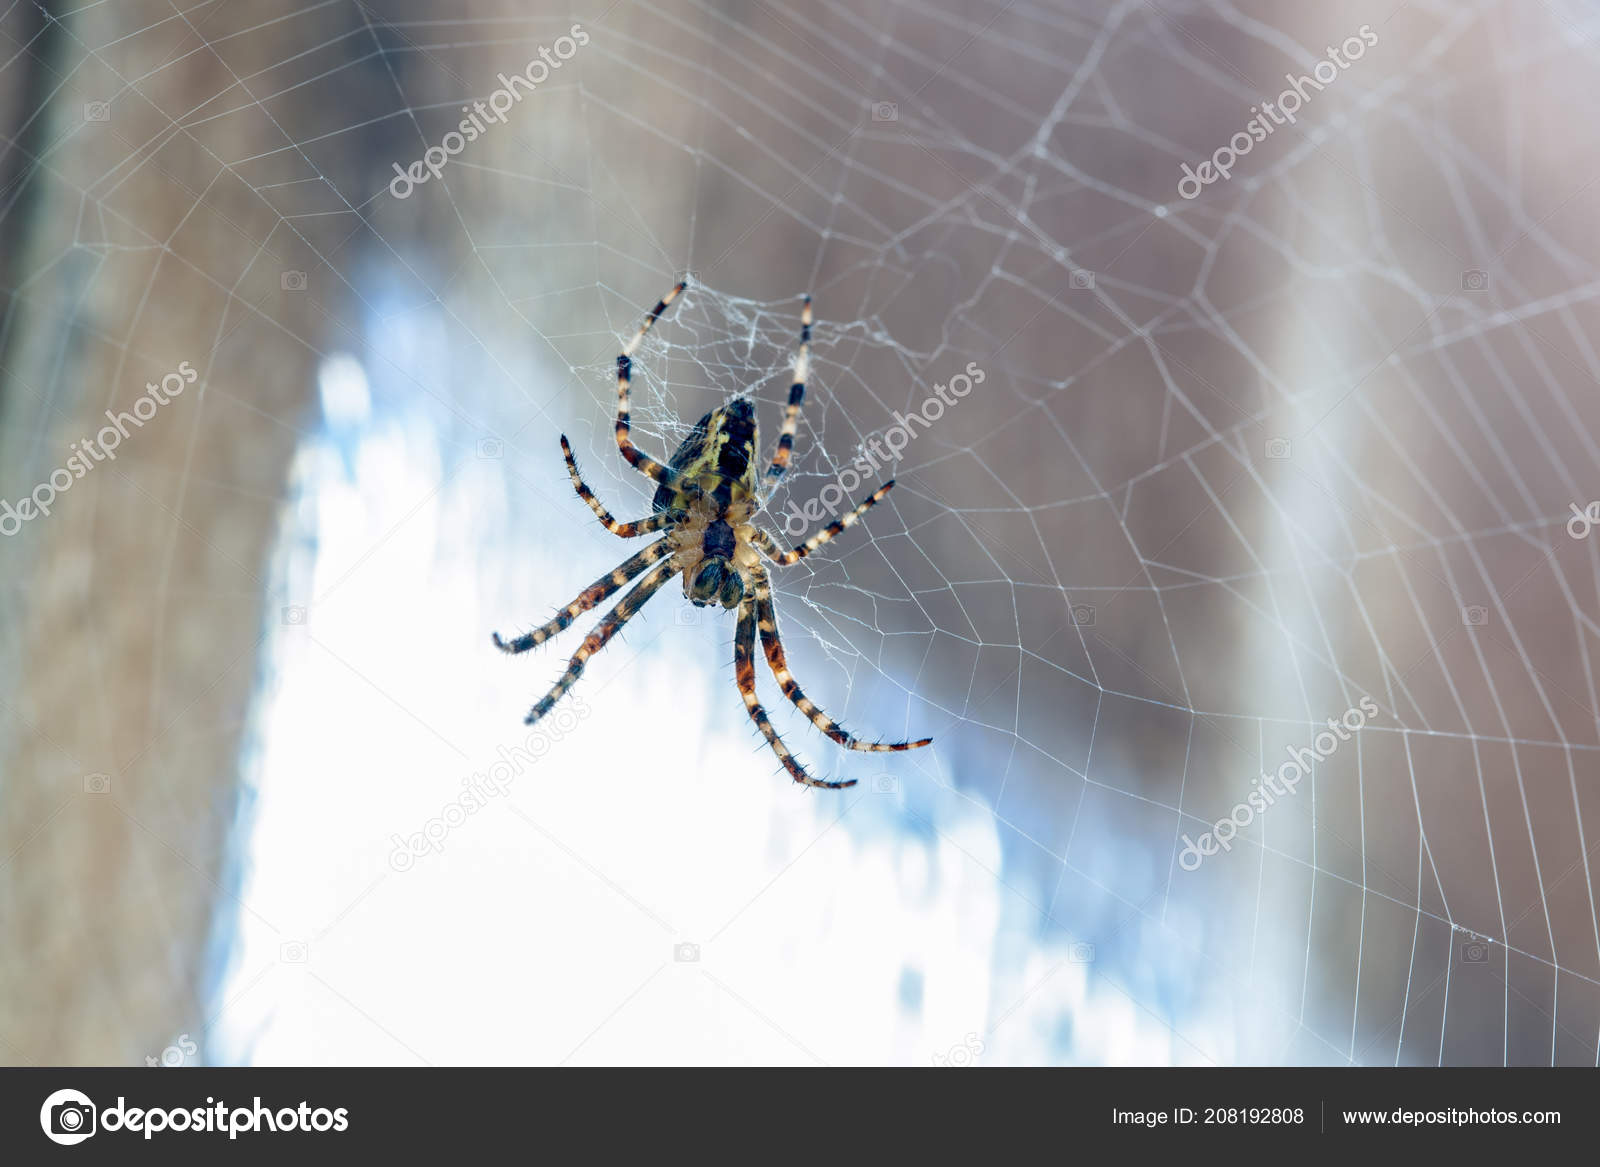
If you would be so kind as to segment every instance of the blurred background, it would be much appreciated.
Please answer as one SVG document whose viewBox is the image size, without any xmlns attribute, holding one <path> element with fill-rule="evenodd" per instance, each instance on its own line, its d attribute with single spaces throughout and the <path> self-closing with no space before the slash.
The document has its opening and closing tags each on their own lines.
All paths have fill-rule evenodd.
<svg viewBox="0 0 1600 1167">
<path fill-rule="evenodd" d="M 1586 2 L 661 3 L 44 1 L 0 14 L 0 671 L 0 1061 L 17 1064 L 1595 1064 L 1600 1057 L 1600 737 L 1595 664 L 1600 606 L 1600 355 L 1595 348 L 1599 11 Z M 806 292 L 816 297 L 814 367 L 794 468 L 769 504 L 773 533 L 971 364 L 983 377 L 899 450 L 891 499 L 818 555 L 776 574 L 778 613 L 796 678 L 820 705 L 867 738 L 934 737 L 913 754 L 846 755 L 759 681 L 780 730 L 816 775 L 859 780 L 843 792 L 795 788 L 753 730 L 732 681 L 732 622 L 664 590 L 539 728 L 521 724 L 583 634 L 507 659 L 488 635 L 530 629 L 629 553 L 570 491 L 557 435 L 619 518 L 647 514 L 651 489 L 614 451 L 614 356 L 652 302 L 685 272 L 693 281 L 636 360 L 635 438 L 663 458 L 704 410 L 742 391 L 775 438 Z M 1257 784 L 1295 752 L 1306 776 L 1268 801 Z"/>
</svg>

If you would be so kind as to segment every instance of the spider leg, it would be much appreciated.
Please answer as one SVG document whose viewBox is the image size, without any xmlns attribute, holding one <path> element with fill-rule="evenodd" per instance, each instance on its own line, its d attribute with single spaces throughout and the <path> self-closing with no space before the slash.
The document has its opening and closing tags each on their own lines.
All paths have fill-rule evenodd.
<svg viewBox="0 0 1600 1167">
<path fill-rule="evenodd" d="M 779 566 L 789 565 L 805 557 L 855 523 L 860 516 L 880 501 L 895 484 L 891 478 L 853 509 L 810 537 L 804 542 L 787 551 L 778 551 L 770 535 L 758 529 L 751 541 Z"/>
<path fill-rule="evenodd" d="M 686 513 L 680 510 L 670 510 L 659 512 L 644 519 L 631 522 L 618 522 L 597 498 L 581 477 L 567 437 L 563 434 L 560 439 L 570 477 L 577 494 L 587 503 L 607 529 L 620 537 L 629 538 L 663 529 L 687 518 Z"/>
<path fill-rule="evenodd" d="M 587 636 L 571 659 L 567 669 L 550 690 L 532 709 L 525 719 L 525 723 L 531 725 L 540 720 L 579 679 L 588 660 L 600 651 L 673 574 L 673 562 L 669 560 L 650 570 L 603 619 L 597 627 Z"/>
<path fill-rule="evenodd" d="M 755 686 L 754 649 L 757 625 L 754 602 L 747 598 L 740 606 L 735 641 L 735 662 L 736 680 L 750 716 L 793 779 L 798 783 L 815 787 L 838 789 L 855 785 L 855 780 L 841 781 L 826 781 L 815 779 L 808 775 L 782 741 L 759 702 Z"/>
<path fill-rule="evenodd" d="M 630 435 L 630 393 L 632 356 L 652 326 L 660 317 L 667 307 L 686 286 L 685 281 L 678 283 L 655 305 L 617 359 L 618 408 L 615 425 L 616 440 L 622 456 L 636 469 L 658 483 L 667 484 L 677 477 L 671 469 L 646 455 L 633 444 Z"/>
<path fill-rule="evenodd" d="M 794 367 L 794 380 L 791 387 L 782 427 L 771 465 L 766 472 L 767 483 L 772 484 L 784 474 L 788 466 L 798 427 L 808 374 L 812 318 L 812 302 L 809 294 L 804 297 L 801 334 Z"/>
<path fill-rule="evenodd" d="M 785 696 L 821 731 L 841 746 L 853 750 L 871 752 L 886 752 L 910 750 L 931 744 L 932 738 L 892 743 L 863 741 L 847 731 L 806 697 L 789 672 L 777 628 L 775 608 L 772 601 L 770 585 L 763 571 L 755 575 L 755 599 L 757 624 L 767 661 Z"/>
<path fill-rule="evenodd" d="M 595 607 L 652 564 L 671 552 L 669 541 L 663 538 L 648 546 L 621 564 L 611 572 L 587 587 L 551 620 L 541 627 L 508 641 L 503 640 L 498 632 L 492 634 L 493 644 L 508 654 L 518 654 L 531 650 L 567 628 L 580 614 Z"/>
</svg>

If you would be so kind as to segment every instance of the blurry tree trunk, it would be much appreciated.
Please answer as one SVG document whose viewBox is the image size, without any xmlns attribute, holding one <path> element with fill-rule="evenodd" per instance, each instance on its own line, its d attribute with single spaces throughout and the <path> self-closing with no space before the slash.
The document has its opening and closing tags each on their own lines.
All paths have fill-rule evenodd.
<svg viewBox="0 0 1600 1167">
<path fill-rule="evenodd" d="M 0 547 L 12 614 L 0 650 L 12 678 L 0 742 L 0 1060 L 11 1064 L 134 1063 L 205 1022 L 203 959 L 218 914 L 236 910 L 223 874 L 226 839 L 237 814 L 237 759 L 262 636 L 262 587 L 288 464 L 299 437 L 291 420 L 306 417 L 321 338 L 335 327 L 341 287 L 317 269 L 294 211 L 338 203 L 348 168 L 333 155 L 313 160 L 295 150 L 255 98 L 289 88 L 295 52 L 333 38 L 352 11 L 261 0 L 246 7 L 197 10 L 192 27 L 167 4 L 88 5 L 45 33 L 33 4 L 6 13 L 11 40 L 27 46 L 0 75 L 6 175 L 4 271 L 12 292 L 4 322 L 3 455 L 11 501 L 68 464 L 73 446 L 187 361 L 199 380 L 122 441 L 114 459 L 98 463 Z M 329 85 L 353 91 L 363 74 L 354 70 L 290 95 L 289 102 L 327 102 Z M 304 291 L 284 271 L 310 271 Z"/>
</svg>

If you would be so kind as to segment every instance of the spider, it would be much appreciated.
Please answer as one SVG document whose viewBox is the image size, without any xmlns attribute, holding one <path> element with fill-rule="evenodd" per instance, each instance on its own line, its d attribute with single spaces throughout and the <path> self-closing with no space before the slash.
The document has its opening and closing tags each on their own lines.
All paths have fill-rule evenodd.
<svg viewBox="0 0 1600 1167">
<path fill-rule="evenodd" d="M 780 566 L 796 563 L 845 530 L 888 494 L 895 482 L 888 480 L 850 511 L 790 550 L 780 550 L 770 535 L 752 523 L 771 488 L 788 468 L 801 413 L 809 361 L 812 314 L 810 295 L 805 296 L 794 377 L 778 442 L 763 481 L 757 477 L 758 429 L 752 402 L 741 396 L 702 416 L 665 466 L 643 453 L 630 439 L 630 386 L 633 356 L 652 327 L 687 284 L 680 282 L 655 305 L 617 359 L 616 442 L 625 461 L 657 484 L 650 517 L 631 522 L 618 522 L 583 481 L 566 435 L 559 439 L 573 488 L 608 530 L 624 539 L 659 532 L 666 534 L 590 585 L 545 625 L 507 642 L 494 632 L 493 644 L 510 655 L 529 651 L 566 629 L 581 614 L 599 605 L 635 578 L 642 576 L 580 645 L 564 673 L 524 719 L 529 726 L 543 718 L 580 677 L 586 665 L 674 575 L 682 574 L 685 597 L 698 608 L 714 604 L 739 611 L 733 647 L 736 681 L 750 717 L 796 783 L 831 789 L 851 787 L 856 781 L 824 781 L 811 777 L 781 740 L 756 694 L 754 652 L 758 633 L 767 662 L 787 699 L 839 746 L 858 751 L 900 751 L 930 745 L 932 738 L 894 743 L 866 742 L 852 735 L 806 697 L 789 671 L 779 636 L 769 580 L 758 551 Z"/>
</svg>

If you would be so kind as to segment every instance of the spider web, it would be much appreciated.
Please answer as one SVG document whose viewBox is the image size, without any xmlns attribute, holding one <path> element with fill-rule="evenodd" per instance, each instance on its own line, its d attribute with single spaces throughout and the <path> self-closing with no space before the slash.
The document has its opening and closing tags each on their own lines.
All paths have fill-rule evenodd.
<svg viewBox="0 0 1600 1167">
<path fill-rule="evenodd" d="M 214 1060 L 1600 1063 L 1600 937 L 1591 860 L 1600 837 L 1600 730 L 1594 669 L 1600 542 L 1565 528 L 1600 490 L 1592 245 L 1595 14 L 1584 4 L 925 4 L 731 9 L 691 2 L 550 11 L 475 4 L 450 17 L 405 4 L 285 6 L 276 20 L 154 5 L 123 36 L 163 50 L 116 75 L 124 103 L 187 53 L 259 56 L 167 109 L 168 132 L 273 208 L 272 239 L 224 238 L 196 262 L 246 317 L 301 294 L 333 323 L 294 318 L 275 342 L 313 357 L 322 420 L 301 436 L 267 594 L 266 666 L 252 709 L 234 896 L 219 896 L 217 987 L 195 1007 Z M 488 629 L 524 630 L 627 555 L 567 489 L 555 435 L 569 434 L 588 482 L 620 519 L 645 514 L 651 486 L 622 467 L 610 439 L 615 354 L 650 303 L 686 271 L 692 283 L 635 356 L 634 439 L 664 459 L 700 414 L 738 392 L 755 399 L 768 444 L 787 398 L 803 292 L 816 298 L 809 390 L 793 466 L 767 504 L 768 530 L 839 482 L 897 480 L 891 497 L 813 558 L 773 573 L 790 668 L 816 702 L 866 738 L 935 737 L 931 749 L 883 757 L 835 751 L 760 680 L 779 729 L 816 775 L 860 781 L 841 795 L 791 790 L 746 723 L 730 679 L 731 625 L 665 591 L 584 676 L 585 713 L 514 790 L 402 873 L 390 847 L 490 762 L 571 649 L 508 661 L 484 653 Z M 386 185 L 500 83 L 580 22 L 589 43 L 404 200 Z M 1177 181 L 1247 125 L 1257 106 L 1366 25 L 1378 42 L 1192 201 Z M 1365 697 L 1379 712 L 1194 871 L 1182 852 Z M 845 472 L 971 366 L 982 378 L 868 475 Z M 104 93 L 125 40 L 82 34 L 68 50 Z M 23 494 L 64 444 L 30 430 L 5 497 Z M 251 362 L 219 342 L 204 364 L 210 387 L 247 382 Z M 237 153 L 224 129 L 232 118 L 266 119 L 270 149 Z M 77 197 L 122 230 L 114 189 L 80 183 Z M 298 416 L 261 402 L 239 424 L 299 427 Z M 35 261 L 35 276 L 85 247 L 80 236 Z M 237 272 L 253 256 L 269 289 L 254 297 Z M 462 998 L 477 969 L 518 970 Z"/>
</svg>

